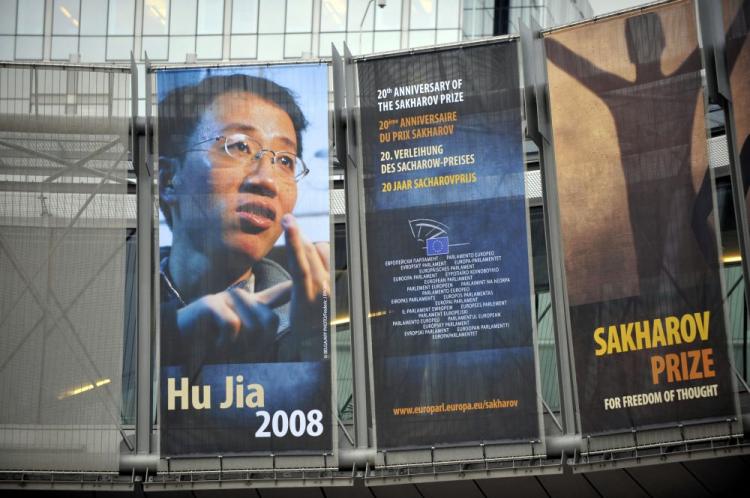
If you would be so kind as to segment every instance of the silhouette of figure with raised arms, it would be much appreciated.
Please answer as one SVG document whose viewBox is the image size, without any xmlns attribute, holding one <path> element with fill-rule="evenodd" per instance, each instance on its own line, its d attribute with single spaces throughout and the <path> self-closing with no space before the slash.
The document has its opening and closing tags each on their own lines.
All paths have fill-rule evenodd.
<svg viewBox="0 0 750 498">
<path fill-rule="evenodd" d="M 676 70 L 667 75 L 662 72 L 661 62 L 666 43 L 661 21 L 657 13 L 652 12 L 625 19 L 625 32 L 629 58 L 635 66 L 635 80 L 631 81 L 603 70 L 550 37 L 544 41 L 548 59 L 565 72 L 576 68 L 575 79 L 596 94 L 608 107 L 615 124 L 627 194 L 628 208 L 639 277 L 640 296 L 648 302 L 677 294 L 687 302 L 687 296 L 701 296 L 705 300 L 707 273 L 717 265 L 715 237 L 707 222 L 712 209 L 711 183 L 709 173 L 700 181 L 694 181 L 691 157 L 691 147 L 698 96 L 701 90 L 701 62 L 697 45 Z M 683 302 L 693 307 L 701 304 Z"/>
<path fill-rule="evenodd" d="M 738 84 L 744 75 L 733 75 L 733 72 L 747 41 L 748 30 L 750 27 L 750 0 L 745 0 L 739 8 L 735 17 L 726 30 L 726 64 L 727 62 L 726 71 L 732 81 L 736 78 L 739 78 Z M 744 191 L 746 198 L 750 187 L 750 138 L 746 134 L 741 146 L 738 144 L 740 164 L 742 176 Z M 735 102 L 735 113 L 742 112 L 741 102 Z M 739 94 L 741 95 L 733 95 L 733 99 L 746 99 L 750 96 Z M 732 84 L 732 92 L 733 94 L 738 90 Z M 735 129 L 739 134 L 743 130 Z M 738 136 L 737 139 L 741 141 L 743 137 Z M 744 130 L 746 133 L 750 130 Z"/>
</svg>

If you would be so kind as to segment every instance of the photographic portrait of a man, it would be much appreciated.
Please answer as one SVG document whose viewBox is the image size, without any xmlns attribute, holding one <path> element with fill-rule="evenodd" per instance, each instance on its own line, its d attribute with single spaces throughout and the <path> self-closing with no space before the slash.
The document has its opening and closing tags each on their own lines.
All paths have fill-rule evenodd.
<svg viewBox="0 0 750 498">
<path fill-rule="evenodd" d="M 169 70 L 158 72 L 158 172 L 160 208 L 163 218 L 160 230 L 160 326 L 162 454 L 267 451 L 329 447 L 329 431 L 318 430 L 330 417 L 330 378 L 328 312 L 331 285 L 328 218 L 327 67 L 319 65 L 299 65 L 294 67 Z M 293 413 L 297 416 L 295 432 L 264 430 L 264 419 L 276 415 L 289 422 Z"/>
</svg>

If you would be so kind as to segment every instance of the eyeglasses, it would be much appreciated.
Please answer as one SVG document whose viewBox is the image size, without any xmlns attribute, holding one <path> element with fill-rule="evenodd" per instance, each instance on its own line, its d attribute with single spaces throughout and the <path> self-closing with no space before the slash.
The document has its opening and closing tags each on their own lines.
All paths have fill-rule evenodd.
<svg viewBox="0 0 750 498">
<path fill-rule="evenodd" d="M 263 148 L 260 143 L 244 134 L 234 134 L 227 136 L 220 136 L 208 139 L 197 143 L 197 145 L 212 141 L 219 143 L 223 142 L 223 151 L 229 159 L 233 161 L 233 166 L 240 166 L 244 164 L 257 162 L 267 153 L 271 154 L 271 163 L 276 166 L 278 172 L 298 182 L 308 174 L 309 170 L 303 160 L 294 153 L 285 151 L 277 151 Z"/>
</svg>

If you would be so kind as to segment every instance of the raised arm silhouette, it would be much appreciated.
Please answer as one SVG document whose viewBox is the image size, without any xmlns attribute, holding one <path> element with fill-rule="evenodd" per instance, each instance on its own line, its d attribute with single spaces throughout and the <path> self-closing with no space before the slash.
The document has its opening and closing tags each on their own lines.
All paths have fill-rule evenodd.
<svg viewBox="0 0 750 498">
<path fill-rule="evenodd" d="M 737 78 L 746 78 L 748 75 L 734 75 L 733 73 L 743 48 L 747 42 L 748 29 L 750 28 L 750 0 L 744 0 L 733 19 L 726 30 L 726 69 L 731 83 Z M 750 139 L 748 135 L 749 130 L 744 130 L 743 136 L 739 136 L 742 130 L 737 129 L 738 147 L 740 151 L 740 165 L 742 173 L 744 191 L 746 198 L 750 187 Z M 733 95 L 735 101 L 734 114 L 747 112 L 746 107 L 742 107 L 739 98 L 748 99 L 749 95 Z M 733 85 L 732 92 L 736 91 Z"/>
<path fill-rule="evenodd" d="M 731 48 L 727 47 L 726 61 L 727 63 L 727 73 L 731 75 L 739 56 L 739 52 L 744 44 L 750 25 L 750 0 L 744 0 L 742 4 L 734 18 L 731 22 L 726 30 L 727 38 L 731 40 L 737 40 L 741 42 L 736 45 L 736 51 Z"/>
<path fill-rule="evenodd" d="M 674 72 L 665 75 L 661 67 L 661 58 L 666 45 L 661 19 L 657 13 L 650 12 L 625 19 L 625 34 L 629 59 L 635 66 L 635 80 L 631 81 L 603 70 L 552 38 L 546 38 L 545 46 L 548 59 L 594 93 L 606 104 L 614 120 L 627 192 L 628 208 L 637 262 L 641 296 L 659 299 L 666 294 L 680 294 L 685 301 L 695 292 L 682 293 L 688 288 L 702 287 L 707 268 L 716 266 L 715 240 L 707 221 L 712 209 L 711 184 L 709 174 L 696 187 L 692 176 L 691 147 L 698 96 L 701 90 L 700 55 L 697 46 Z"/>
</svg>

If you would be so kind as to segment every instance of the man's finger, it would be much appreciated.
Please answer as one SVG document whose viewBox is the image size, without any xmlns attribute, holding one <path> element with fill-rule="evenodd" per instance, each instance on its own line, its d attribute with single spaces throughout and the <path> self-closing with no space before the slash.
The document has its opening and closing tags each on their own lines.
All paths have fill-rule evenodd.
<svg viewBox="0 0 750 498">
<path fill-rule="evenodd" d="M 250 330 L 258 330 L 268 332 L 273 332 L 273 339 L 278 326 L 279 317 L 266 305 L 260 302 L 257 298 L 257 294 L 252 294 L 244 289 L 239 288 L 235 288 L 228 291 L 234 302 L 234 307 L 243 322 L 243 328 Z"/>
<path fill-rule="evenodd" d="M 291 280 L 286 280 L 271 287 L 255 294 L 257 301 L 271 308 L 275 308 L 289 302 L 291 298 L 293 285 Z"/>
<path fill-rule="evenodd" d="M 330 273 L 330 244 L 327 242 L 315 242 L 314 245 L 316 249 L 321 261 L 323 264 L 326 271 Z"/>
<path fill-rule="evenodd" d="M 317 293 L 319 291 L 318 287 L 323 287 L 328 292 L 330 278 L 329 273 L 321 259 L 320 254 L 316 246 L 312 244 L 306 244 L 306 249 L 308 261 L 311 271 L 311 275 L 314 280 L 315 289 L 313 290 Z"/>
<path fill-rule="evenodd" d="M 294 217 L 291 214 L 287 214 L 282 217 L 281 222 L 283 229 L 284 227 L 289 266 L 290 272 L 295 282 L 302 282 L 310 276 L 310 269 L 305 248 L 305 241 Z"/>
</svg>

